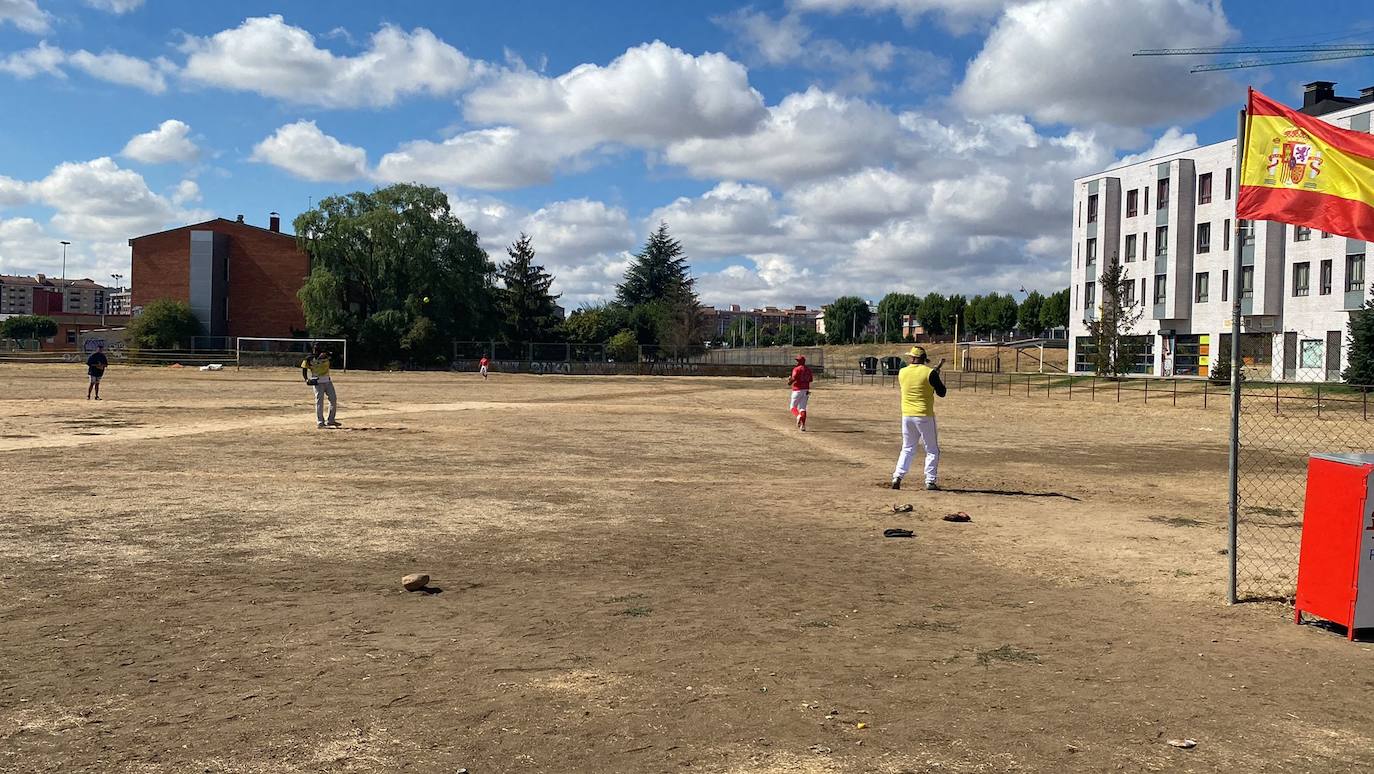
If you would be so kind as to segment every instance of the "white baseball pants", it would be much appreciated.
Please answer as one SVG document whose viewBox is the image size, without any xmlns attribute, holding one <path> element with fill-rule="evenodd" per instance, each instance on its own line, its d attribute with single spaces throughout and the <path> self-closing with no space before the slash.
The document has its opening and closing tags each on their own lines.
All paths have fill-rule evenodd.
<svg viewBox="0 0 1374 774">
<path fill-rule="evenodd" d="M 809 399 L 809 390 L 794 390 L 791 392 L 790 405 L 790 412 L 795 416 L 802 412 L 806 412 Z"/>
<path fill-rule="evenodd" d="M 918 441 L 924 446 L 926 452 L 924 472 L 926 483 L 937 482 L 939 456 L 940 452 L 938 443 L 936 419 L 932 416 L 911 416 L 902 418 L 902 448 L 893 477 L 904 478 L 909 471 Z"/>
</svg>

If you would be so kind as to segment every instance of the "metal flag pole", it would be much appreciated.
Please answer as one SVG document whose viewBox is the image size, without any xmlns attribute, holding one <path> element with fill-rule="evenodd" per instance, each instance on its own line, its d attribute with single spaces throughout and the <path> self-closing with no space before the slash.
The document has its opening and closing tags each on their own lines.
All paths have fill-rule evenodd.
<svg viewBox="0 0 1374 774">
<path fill-rule="evenodd" d="M 1231 364 L 1230 385 L 1231 410 L 1229 434 L 1228 489 L 1228 564 L 1227 604 L 1237 603 L 1237 550 L 1238 546 L 1240 419 L 1241 403 L 1241 350 L 1240 343 L 1242 320 L 1242 220 L 1236 216 L 1233 238 L 1230 360 Z M 1238 116 L 1235 183 L 1236 189 L 1234 201 L 1239 205 L 1239 190 L 1244 173 L 1247 111 L 1242 109 Z"/>
</svg>

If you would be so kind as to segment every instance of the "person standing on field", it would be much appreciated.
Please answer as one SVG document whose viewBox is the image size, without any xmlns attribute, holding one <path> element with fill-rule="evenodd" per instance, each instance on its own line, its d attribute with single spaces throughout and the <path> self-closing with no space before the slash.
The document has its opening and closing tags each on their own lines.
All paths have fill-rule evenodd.
<svg viewBox="0 0 1374 774">
<path fill-rule="evenodd" d="M 807 365 L 805 356 L 799 354 L 795 359 L 796 364 L 788 380 L 788 384 L 791 388 L 790 411 L 795 418 L 798 429 L 804 432 L 806 429 L 807 409 L 809 398 L 809 389 L 813 380 L 813 373 Z"/>
<path fill-rule="evenodd" d="M 484 380 L 488 379 L 489 364 L 490 362 L 488 357 L 484 354 L 479 361 L 479 370 L 481 375 Z"/>
<path fill-rule="evenodd" d="M 104 344 L 98 344 L 95 351 L 88 358 L 86 362 L 88 369 L 89 382 L 88 387 L 87 400 L 91 400 L 93 391 L 95 400 L 101 400 L 100 393 L 100 385 L 103 373 L 108 366 L 108 359 L 104 352 Z"/>
<path fill-rule="evenodd" d="M 925 349 L 916 345 L 908 352 L 910 364 L 900 370 L 898 377 L 902 416 L 902 449 L 892 478 L 891 489 L 900 489 L 902 480 L 908 473 L 918 441 L 924 446 L 926 453 L 924 471 L 926 490 L 938 490 L 938 464 L 940 455 L 935 414 L 935 398 L 946 396 L 946 388 L 940 378 L 940 370 L 944 361 L 932 369 L 928 364 L 929 360 Z"/>
<path fill-rule="evenodd" d="M 321 344 L 315 343 L 311 353 L 301 363 L 302 376 L 306 384 L 314 388 L 317 424 L 318 428 L 341 426 L 335 419 L 337 398 L 330 374 L 330 353 L 324 350 Z M 323 409 L 324 400 L 327 396 L 329 403 L 329 411 L 327 421 Z"/>
</svg>

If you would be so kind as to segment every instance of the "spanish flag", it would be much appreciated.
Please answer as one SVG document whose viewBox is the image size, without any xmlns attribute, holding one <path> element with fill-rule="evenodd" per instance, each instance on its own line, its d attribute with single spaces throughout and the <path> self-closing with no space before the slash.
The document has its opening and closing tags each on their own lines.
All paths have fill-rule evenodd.
<svg viewBox="0 0 1374 774">
<path fill-rule="evenodd" d="M 1236 215 L 1237 219 L 1266 220 L 1304 226 L 1355 239 L 1374 241 L 1374 135 L 1340 128 L 1318 118 L 1298 113 L 1250 88 Z"/>
</svg>

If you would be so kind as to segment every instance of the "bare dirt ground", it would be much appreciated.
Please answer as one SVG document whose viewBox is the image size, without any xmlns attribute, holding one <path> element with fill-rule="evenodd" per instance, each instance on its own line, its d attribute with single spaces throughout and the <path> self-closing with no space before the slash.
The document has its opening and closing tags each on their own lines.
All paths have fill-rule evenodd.
<svg viewBox="0 0 1374 774">
<path fill-rule="evenodd" d="M 898 447 L 892 389 L 819 384 L 809 433 L 794 430 L 779 380 L 591 378 L 349 373 L 337 379 L 345 430 L 316 431 L 309 394 L 292 371 L 203 372 L 112 367 L 102 403 L 86 402 L 80 366 L 0 366 L 0 770 L 7 772 L 715 772 L 1356 772 L 1374 767 L 1371 648 L 1315 626 L 1295 627 L 1281 605 L 1223 606 L 1225 421 L 1223 412 L 954 394 L 940 405 L 944 493 L 884 490 Z M 432 574 L 435 594 L 403 592 L 398 579 L 415 570 Z M 892 526 L 913 528 L 915 539 L 883 539 Z M 946 523 L 939 516 L 962 509 L 972 523 Z M 1168 746 L 1177 737 L 1197 740 L 1191 751 Z"/>
</svg>

